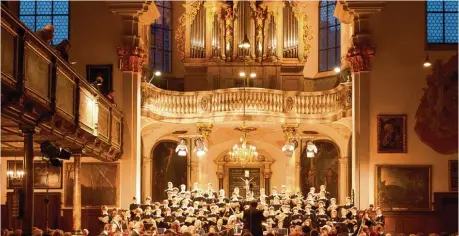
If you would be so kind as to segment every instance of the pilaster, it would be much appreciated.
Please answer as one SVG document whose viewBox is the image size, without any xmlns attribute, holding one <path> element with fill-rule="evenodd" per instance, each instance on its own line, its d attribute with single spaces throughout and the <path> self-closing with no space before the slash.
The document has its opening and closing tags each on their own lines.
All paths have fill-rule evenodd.
<svg viewBox="0 0 459 236">
<path fill-rule="evenodd" d="M 159 12 L 153 1 L 133 2 L 129 2 L 107 2 L 105 3 L 113 14 L 119 15 L 123 19 L 122 44 L 117 50 L 119 58 L 119 68 L 123 73 L 123 91 L 122 96 L 124 117 L 125 122 L 124 127 L 124 150 L 123 157 L 121 161 L 121 172 L 123 176 L 131 176 L 131 178 L 122 179 L 120 188 L 124 191 L 135 195 L 137 199 L 141 199 L 141 177 L 142 173 L 141 164 L 141 140 L 140 135 L 141 127 L 140 114 L 141 77 L 142 67 L 144 63 L 148 61 L 148 55 L 144 49 L 149 46 L 147 31 L 143 29 L 147 27 L 159 17 Z M 126 205 L 130 203 L 132 195 L 121 195 L 121 205 Z"/>
<path fill-rule="evenodd" d="M 338 160 L 339 164 L 338 168 L 339 178 L 338 188 L 339 188 L 338 192 L 339 200 L 339 205 L 344 205 L 346 197 L 350 196 L 350 194 L 348 191 L 349 188 L 348 183 L 349 178 L 348 174 L 348 170 L 349 166 L 348 165 L 348 161 L 349 161 L 347 156 L 343 156 L 345 157 L 339 157 Z"/>
<path fill-rule="evenodd" d="M 370 179 L 369 172 L 370 146 L 369 142 L 370 138 L 370 132 L 369 99 L 370 80 L 371 58 L 375 53 L 375 46 L 371 45 L 370 18 L 373 14 L 382 10 L 386 1 L 346 1 L 340 0 L 335 11 L 335 16 L 339 19 L 341 23 L 351 24 L 352 43 L 348 49 L 346 56 L 346 60 L 351 66 L 353 73 L 352 88 L 353 116 L 352 133 L 352 187 L 355 191 L 355 205 L 358 207 L 367 206 L 370 202 L 368 188 Z M 365 188 L 365 192 L 360 190 Z M 341 197 L 342 191 L 339 192 Z"/>
<path fill-rule="evenodd" d="M 209 136 L 213 127 L 214 126 L 210 123 L 196 123 L 197 131 L 203 138 L 203 141 L 208 148 L 209 146 Z M 195 154 L 196 158 L 195 159 L 197 163 L 198 172 L 197 175 L 198 175 L 197 179 L 200 184 L 202 179 L 203 179 L 203 175 L 208 175 L 204 173 L 204 167 L 205 163 L 209 161 L 207 158 L 210 158 L 206 155 L 205 157 L 198 157 Z M 194 150 L 190 150 L 191 153 Z"/>
<path fill-rule="evenodd" d="M 296 165 L 299 160 L 299 153 L 297 150 L 300 148 L 296 148 L 294 152 L 292 152 L 290 157 L 285 157 L 289 159 L 288 160 L 286 168 L 286 179 L 285 183 L 287 187 L 288 187 L 290 191 L 294 191 L 298 186 L 299 188 L 299 182 L 297 179 L 296 173 L 299 172 L 299 166 Z M 290 141 L 290 139 L 293 139 L 296 135 L 298 130 L 299 124 L 295 123 L 287 123 L 282 125 L 282 129 L 285 137 L 286 142 Z"/>
</svg>

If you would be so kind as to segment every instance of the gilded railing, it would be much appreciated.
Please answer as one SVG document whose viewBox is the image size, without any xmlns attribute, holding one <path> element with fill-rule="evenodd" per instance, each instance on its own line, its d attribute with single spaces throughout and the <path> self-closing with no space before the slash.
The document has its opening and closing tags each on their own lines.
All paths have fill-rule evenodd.
<svg viewBox="0 0 459 236">
<path fill-rule="evenodd" d="M 123 118 L 122 113 L 85 79 L 74 71 L 69 63 L 65 62 L 52 48 L 39 39 L 21 22 L 7 10 L 2 8 L 1 24 L 2 60 L 1 75 L 2 91 L 2 114 L 20 124 L 30 124 L 40 128 L 40 135 L 59 142 L 65 147 L 73 149 L 83 149 L 87 155 L 92 155 L 102 160 L 116 160 L 122 151 L 122 137 Z"/>
<path fill-rule="evenodd" d="M 142 83 L 142 115 L 150 117 L 157 120 L 164 120 L 180 122 L 212 121 L 225 120 L 230 116 L 233 120 L 241 117 L 245 99 L 246 114 L 254 119 L 263 120 L 278 119 L 282 121 L 293 120 L 308 120 L 308 122 L 316 122 L 320 123 L 332 121 L 351 115 L 351 102 L 352 92 L 351 83 L 342 83 L 333 89 L 319 92 L 306 92 L 286 91 L 257 88 L 246 88 L 244 94 L 244 88 L 234 88 L 209 91 L 191 92 L 179 92 L 164 90 L 147 83 Z"/>
</svg>

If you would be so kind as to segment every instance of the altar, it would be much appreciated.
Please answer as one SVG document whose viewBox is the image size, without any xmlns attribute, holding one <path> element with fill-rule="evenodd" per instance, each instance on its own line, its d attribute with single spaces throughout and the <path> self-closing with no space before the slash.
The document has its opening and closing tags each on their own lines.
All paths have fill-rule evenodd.
<svg viewBox="0 0 459 236">
<path fill-rule="evenodd" d="M 244 164 L 233 162 L 225 155 L 223 155 L 215 160 L 215 164 L 217 164 L 217 176 L 219 185 L 219 189 L 224 189 L 230 197 L 235 187 L 238 187 L 240 192 L 239 194 L 244 197 L 246 196 L 246 185 L 245 181 L 248 180 L 254 195 L 254 197 L 258 197 L 260 193 L 260 189 L 264 188 L 266 194 L 269 194 L 270 188 L 270 181 L 272 173 L 271 167 L 275 160 L 265 153 L 263 153 L 257 156 L 257 161 L 248 164 Z"/>
<path fill-rule="evenodd" d="M 240 191 L 240 195 L 245 197 L 247 193 L 246 190 L 245 179 L 250 183 L 250 188 L 253 192 L 255 198 L 259 197 L 261 182 L 261 168 L 228 168 L 228 176 L 229 184 L 228 182 L 229 190 L 229 197 L 235 187 L 238 187 Z"/>
</svg>

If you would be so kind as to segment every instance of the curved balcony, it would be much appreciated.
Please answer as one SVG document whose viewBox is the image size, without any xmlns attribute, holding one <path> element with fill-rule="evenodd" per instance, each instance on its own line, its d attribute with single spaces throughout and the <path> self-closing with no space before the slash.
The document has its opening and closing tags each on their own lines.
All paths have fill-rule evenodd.
<svg viewBox="0 0 459 236">
<path fill-rule="evenodd" d="M 70 65 L 66 62 L 49 46 L 39 39 L 21 22 L 7 10 L 2 8 L 1 12 L 2 48 L 1 84 L 2 106 L 2 130 L 17 136 L 21 135 L 19 125 L 26 125 L 35 128 L 34 141 L 39 142 L 45 139 L 51 140 L 66 148 L 73 150 L 83 150 L 85 154 L 106 161 L 113 161 L 118 159 L 122 151 L 123 129 L 123 117 L 121 112 L 104 97 L 101 93 L 91 86 L 87 80 L 75 72 Z M 16 150 L 21 150 L 21 146 L 13 146 Z"/>
<path fill-rule="evenodd" d="M 286 91 L 258 88 L 246 88 L 246 116 L 248 120 L 280 122 L 325 123 L 332 122 L 351 115 L 352 93 L 351 83 L 343 83 L 333 89 L 317 92 L 306 92 Z M 211 122 L 237 121 L 243 119 L 244 88 L 234 88 L 209 91 L 189 92 L 179 92 L 164 90 L 147 83 L 142 83 L 142 115 L 158 121 L 178 123 Z"/>
</svg>

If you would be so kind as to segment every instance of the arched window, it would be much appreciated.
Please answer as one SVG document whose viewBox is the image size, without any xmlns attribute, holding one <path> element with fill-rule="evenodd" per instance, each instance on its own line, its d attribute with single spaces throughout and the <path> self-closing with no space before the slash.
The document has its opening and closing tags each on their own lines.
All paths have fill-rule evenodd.
<svg viewBox="0 0 459 236">
<path fill-rule="evenodd" d="M 37 31 L 41 29 L 45 26 L 49 24 L 53 25 L 55 27 L 55 31 L 53 40 L 52 44 L 56 45 L 64 39 L 69 39 L 69 0 L 49 1 L 29 1 L 31 0 L 23 1 L 21 0 L 19 6 L 19 17 L 22 22 L 33 31 Z"/>
<path fill-rule="evenodd" d="M 151 26 L 150 49 L 150 68 L 156 71 L 157 70 L 164 72 L 171 72 L 171 58 L 172 54 L 171 50 L 172 32 L 172 1 L 164 1 L 154 1 L 159 11 L 160 16 Z"/>
<path fill-rule="evenodd" d="M 454 44 L 458 43 L 458 1 L 427 0 L 427 4 L 426 11 L 427 39 L 427 43 L 432 44 Z"/>
<path fill-rule="evenodd" d="M 320 1 L 319 8 L 319 72 L 327 71 L 331 70 L 340 65 L 340 23 L 338 19 L 334 17 L 335 6 L 336 2 L 334 1 Z"/>
</svg>

